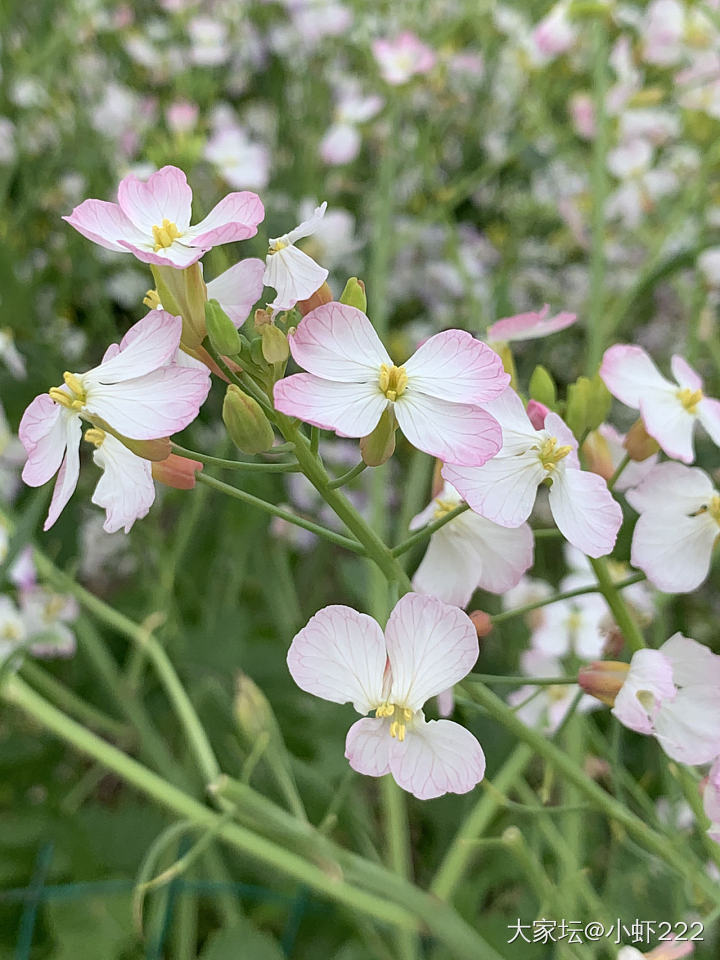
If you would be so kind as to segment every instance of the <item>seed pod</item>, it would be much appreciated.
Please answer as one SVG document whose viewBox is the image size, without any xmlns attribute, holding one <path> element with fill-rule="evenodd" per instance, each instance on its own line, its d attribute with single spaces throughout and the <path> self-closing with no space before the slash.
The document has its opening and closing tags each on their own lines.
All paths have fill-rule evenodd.
<svg viewBox="0 0 720 960">
<path fill-rule="evenodd" d="M 234 444 L 242 451 L 249 454 L 261 453 L 271 448 L 274 442 L 274 434 L 271 424 L 257 401 L 234 384 L 230 384 L 227 389 L 223 405 L 222 417 L 229 435 Z"/>
<path fill-rule="evenodd" d="M 217 300 L 213 299 L 205 303 L 205 315 L 207 334 L 214 349 L 222 356 L 235 356 L 241 351 L 241 341 L 238 331 Z"/>
</svg>

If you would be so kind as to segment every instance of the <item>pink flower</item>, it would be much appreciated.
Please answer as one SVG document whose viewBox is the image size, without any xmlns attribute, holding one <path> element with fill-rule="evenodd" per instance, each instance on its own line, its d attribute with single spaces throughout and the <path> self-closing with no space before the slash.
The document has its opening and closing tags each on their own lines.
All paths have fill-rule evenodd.
<svg viewBox="0 0 720 960">
<path fill-rule="evenodd" d="M 653 0 L 647 8 L 642 33 L 644 40 L 643 56 L 646 62 L 665 66 L 675 63 L 683 56 L 683 37 L 685 29 L 685 11 L 682 3 L 677 0 Z"/>
<path fill-rule="evenodd" d="M 44 530 L 53 525 L 75 489 L 79 474 L 79 447 L 83 419 L 90 422 L 96 433 L 90 435 L 93 442 L 111 430 L 133 440 L 150 440 L 166 437 L 186 427 L 197 415 L 210 387 L 209 370 L 196 367 L 181 367 L 174 363 L 182 331 L 182 319 L 160 310 L 153 310 L 130 329 L 119 345 L 109 347 L 100 365 L 82 374 L 65 372 L 63 385 L 35 398 L 24 412 L 18 434 L 28 456 L 22 479 L 30 486 L 40 486 L 59 473 Z M 100 465 L 119 478 L 117 456 L 106 452 L 100 459 Z M 113 499 L 106 483 L 99 497 Z M 114 489 L 115 481 L 108 482 Z"/>
<path fill-rule="evenodd" d="M 671 365 L 675 383 L 663 377 L 648 354 L 640 346 L 616 345 L 606 350 L 600 370 L 600 375 L 611 393 L 624 404 L 639 410 L 648 434 L 655 439 L 668 456 L 691 464 L 694 459 L 693 435 L 696 422 L 700 422 L 716 444 L 720 444 L 720 401 L 703 396 L 703 381 L 682 357 L 674 354 Z"/>
<path fill-rule="evenodd" d="M 467 675 L 478 656 L 478 639 L 472 623 L 465 613 L 436 599 L 411 593 L 401 598 L 391 614 L 384 634 L 375 620 L 348 607 L 336 605 L 325 607 L 295 636 L 287 656 L 291 676 L 302 690 L 335 703 L 352 703 L 357 712 L 365 715 L 374 710 L 375 718 L 365 717 L 352 725 L 346 739 L 346 756 L 354 770 L 372 777 L 391 773 L 397 784 L 420 799 L 429 799 L 449 792 L 466 793 L 484 777 L 485 761 L 482 749 L 473 735 L 459 724 L 446 720 L 426 721 L 422 709 L 426 700 L 447 690 Z"/>
<path fill-rule="evenodd" d="M 212 246 L 253 237 L 264 216 L 264 208 L 256 194 L 247 191 L 227 194 L 198 225 L 190 226 L 192 194 L 184 173 L 176 167 L 166 165 L 143 182 L 133 175 L 126 176 L 118 186 L 118 204 L 94 199 L 84 200 L 65 220 L 87 238 L 110 250 L 132 253 L 143 262 L 185 269 L 201 258 Z"/>
<path fill-rule="evenodd" d="M 299 301 L 307 299 L 320 288 L 327 278 L 328 271 L 303 252 L 294 246 L 296 241 L 313 235 L 319 228 L 327 207 L 327 201 L 316 207 L 311 217 L 283 236 L 270 239 L 263 280 L 266 285 L 276 290 L 276 297 L 270 307 L 275 310 L 286 310 L 291 308 Z"/>
<path fill-rule="evenodd" d="M 490 326 L 487 331 L 488 340 L 492 342 L 507 342 L 534 339 L 546 336 L 552 333 L 565 329 L 576 322 L 576 314 L 566 312 L 561 312 L 548 319 L 549 306 L 547 303 L 540 312 L 529 312 L 501 319 Z"/>
<path fill-rule="evenodd" d="M 616 698 L 612 712 L 623 725 L 639 733 L 654 735 L 667 755 L 683 764 L 696 765 L 710 762 L 720 755 L 720 657 L 699 643 L 676 632 L 659 650 L 643 649 L 633 655 L 627 676 Z"/>
<path fill-rule="evenodd" d="M 537 25 L 534 30 L 532 36 L 534 44 L 540 54 L 546 59 L 551 59 L 569 50 L 575 42 L 577 35 L 576 29 L 568 18 L 568 3 L 559 1 Z"/>
<path fill-rule="evenodd" d="M 704 471 L 677 463 L 665 462 L 655 466 L 639 486 L 626 493 L 627 502 L 641 514 L 634 529 L 631 553 L 632 564 L 642 570 L 657 588 L 666 592 L 683 593 L 696 589 L 708 577 L 714 547 L 720 532 L 720 494 L 716 491 L 710 478 Z"/>
<path fill-rule="evenodd" d="M 327 130 L 320 144 L 320 156 L 327 165 L 341 165 L 350 162 L 356 158 L 359 152 L 362 140 L 361 135 L 357 127 L 349 123 L 335 123 Z"/>
<path fill-rule="evenodd" d="M 501 425 L 504 443 L 499 454 L 482 466 L 445 465 L 441 473 L 458 491 L 474 511 L 502 526 L 517 527 L 527 520 L 533 508 L 538 487 L 544 480 L 550 480 L 549 503 L 555 522 L 565 538 L 591 557 L 603 556 L 611 551 L 622 522 L 622 511 L 609 492 L 605 481 L 595 473 L 581 471 L 577 455 L 577 441 L 561 418 L 552 412 L 547 415 L 542 430 L 534 428 L 519 397 L 510 387 L 497 399 L 486 403 L 485 407 Z"/>
<path fill-rule="evenodd" d="M 366 314 L 355 308 L 332 301 L 308 313 L 289 340 L 294 360 L 309 372 L 281 379 L 274 387 L 275 406 L 282 412 L 346 437 L 365 437 L 373 431 L 386 408 L 391 407 L 402 431 L 414 446 L 447 462 L 482 464 L 500 450 L 501 436 L 497 421 L 478 405 L 499 395 L 509 380 L 496 353 L 465 331 L 449 330 L 428 338 L 402 367 L 395 367 Z"/>
<path fill-rule="evenodd" d="M 372 43 L 372 51 L 384 80 L 391 85 L 402 85 L 414 76 L 428 73 L 434 66 L 436 62 L 435 52 L 425 44 L 412 32 L 406 31 L 393 40 L 377 39 Z"/>
<path fill-rule="evenodd" d="M 513 529 L 500 526 L 468 510 L 452 520 L 431 536 L 425 555 L 413 577 L 413 587 L 419 593 L 434 596 L 448 603 L 461 607 L 466 606 L 475 590 L 481 588 L 500 595 L 516 586 L 533 562 L 533 536 L 528 524 Z M 410 530 L 417 530 L 458 506 L 462 501 L 456 490 L 448 482 L 427 507 L 410 522 Z"/>
<path fill-rule="evenodd" d="M 172 132 L 181 134 L 188 133 L 196 127 L 199 113 L 199 108 L 197 104 L 184 99 L 177 99 L 167 107 L 165 113 L 167 125 Z"/>
</svg>

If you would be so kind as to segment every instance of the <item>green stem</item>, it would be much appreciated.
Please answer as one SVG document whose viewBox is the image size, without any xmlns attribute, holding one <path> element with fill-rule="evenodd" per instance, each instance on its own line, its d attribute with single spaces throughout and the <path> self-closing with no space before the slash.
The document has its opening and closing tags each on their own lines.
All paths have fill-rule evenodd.
<svg viewBox="0 0 720 960">
<path fill-rule="evenodd" d="M 335 489 L 343 486 L 355 479 L 358 476 L 366 469 L 367 465 L 363 460 L 361 462 L 337 478 L 329 482 L 328 487 L 331 489 Z"/>
<path fill-rule="evenodd" d="M 462 503 L 438 519 L 433 521 L 393 548 L 392 555 L 396 557 L 402 555 L 418 543 L 426 539 L 436 532 L 448 523 L 469 509 L 467 503 Z"/>
<path fill-rule="evenodd" d="M 608 134 L 608 120 L 606 110 L 606 101 L 608 86 L 608 38 L 605 14 L 601 13 L 592 25 L 593 67 L 593 93 L 595 125 L 591 174 L 591 186 L 592 206 L 591 229 L 590 281 L 588 312 L 588 373 L 594 373 L 599 363 L 604 348 L 605 320 L 604 290 L 606 265 L 605 256 L 606 202 L 609 190 L 607 166 Z"/>
<path fill-rule="evenodd" d="M 627 452 L 608 481 L 607 485 L 609 490 L 613 489 L 617 481 L 628 465 L 631 460 L 630 454 Z"/>
<path fill-rule="evenodd" d="M 276 473 L 297 472 L 301 469 L 297 463 L 289 462 L 253 462 L 219 458 L 187 449 L 173 442 L 171 447 L 175 453 L 201 462 L 205 464 L 216 466 L 221 468 L 253 472 Z M 268 455 L 274 452 L 274 448 L 268 451 Z"/>
<path fill-rule="evenodd" d="M 594 559 L 590 558 L 590 562 L 597 578 L 600 591 L 603 595 L 623 636 L 630 649 L 634 652 L 645 647 L 644 638 L 630 610 L 619 591 L 622 585 L 629 585 L 627 581 L 617 584 L 613 582 L 605 558 Z"/>
<path fill-rule="evenodd" d="M 388 866 L 399 876 L 405 880 L 410 880 L 412 871 L 408 817 L 404 794 L 391 776 L 385 775 L 380 782 L 383 806 Z M 398 933 L 399 960 L 413 960 L 417 955 L 417 942 L 412 933 Z"/>
<path fill-rule="evenodd" d="M 486 684 L 494 684 L 518 686 L 544 686 L 567 685 L 578 684 L 577 676 L 571 677 L 549 677 L 497 676 L 489 674 L 470 673 L 464 678 L 463 683 L 470 681 L 479 682 Z"/>
<path fill-rule="evenodd" d="M 557 602 L 592 593 L 605 592 L 606 587 L 599 583 L 595 585 L 591 585 L 562 592 L 546 598 L 541 599 L 514 609 L 496 614 L 491 617 L 493 625 L 527 614 L 537 609 Z M 645 573 L 636 573 L 616 583 L 610 582 L 614 590 L 618 591 L 646 579 Z"/>
</svg>

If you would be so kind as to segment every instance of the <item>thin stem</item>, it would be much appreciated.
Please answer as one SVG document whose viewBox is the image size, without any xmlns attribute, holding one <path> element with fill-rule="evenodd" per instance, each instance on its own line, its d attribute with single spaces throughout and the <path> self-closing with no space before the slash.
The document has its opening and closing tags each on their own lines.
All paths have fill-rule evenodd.
<svg viewBox="0 0 720 960">
<path fill-rule="evenodd" d="M 481 682 L 487 684 L 494 684 L 518 686 L 544 686 L 567 685 L 577 684 L 577 677 L 545 677 L 501 676 L 475 673 L 469 673 L 462 683 L 469 681 Z"/>
<path fill-rule="evenodd" d="M 392 549 L 392 556 L 399 557 L 418 543 L 426 539 L 446 524 L 462 514 L 470 508 L 466 503 L 461 503 L 452 510 L 446 513 L 438 519 L 431 522 Z"/>
<path fill-rule="evenodd" d="M 594 373 L 599 363 L 604 348 L 605 326 L 604 292 L 606 265 L 605 255 L 606 203 L 609 190 L 607 166 L 608 136 L 608 121 L 606 107 L 608 84 L 608 39 L 605 15 L 601 13 L 592 25 L 593 67 L 593 94 L 595 125 L 591 174 L 591 187 L 592 203 L 591 226 L 590 281 L 588 313 L 588 373 Z"/>
<path fill-rule="evenodd" d="M 593 593 L 604 592 L 605 586 L 598 584 L 565 591 L 546 598 L 541 599 L 514 609 L 496 614 L 491 617 L 491 622 L 495 625 L 519 616 L 522 616 L 539 608 L 564 600 Z M 612 585 L 614 590 L 618 591 L 646 579 L 645 573 L 636 573 Z"/>
<path fill-rule="evenodd" d="M 600 591 L 603 595 L 624 638 L 630 648 L 634 652 L 645 647 L 644 638 L 630 610 L 619 592 L 623 585 L 628 585 L 627 581 L 615 584 L 610 575 L 605 558 L 594 559 L 590 558 L 590 562 L 597 578 Z"/>
<path fill-rule="evenodd" d="M 411 880 L 412 868 L 410 850 L 409 826 L 405 798 L 403 793 L 391 776 L 386 775 L 380 782 L 386 834 L 385 838 L 388 866 L 399 876 L 406 880 Z M 417 955 L 417 943 L 412 933 L 399 933 L 398 938 L 399 960 L 413 960 Z"/>
<path fill-rule="evenodd" d="M 361 461 L 351 469 L 337 478 L 329 482 L 328 487 L 331 489 L 335 489 L 343 486 L 355 479 L 357 477 L 367 468 L 367 464 L 363 461 Z"/>
<path fill-rule="evenodd" d="M 252 472 L 271 473 L 297 472 L 301 469 L 296 462 L 253 462 L 219 458 L 187 449 L 174 442 L 171 445 L 174 452 L 178 454 L 204 463 L 222 468 Z M 266 452 L 270 454 L 274 452 L 274 448 Z"/>
<path fill-rule="evenodd" d="M 613 489 L 617 481 L 628 465 L 631 460 L 630 454 L 627 452 L 608 481 L 607 484 L 609 490 Z"/>
</svg>

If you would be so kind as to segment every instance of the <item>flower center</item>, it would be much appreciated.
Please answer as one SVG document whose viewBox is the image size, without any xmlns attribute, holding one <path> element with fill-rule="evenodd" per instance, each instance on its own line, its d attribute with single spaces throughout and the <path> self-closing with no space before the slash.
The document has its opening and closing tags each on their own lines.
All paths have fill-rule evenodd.
<svg viewBox="0 0 720 960">
<path fill-rule="evenodd" d="M 380 391 L 384 394 L 386 398 L 392 401 L 397 400 L 405 392 L 408 382 L 408 377 L 403 366 L 398 367 L 394 365 L 382 364 L 380 368 L 379 383 Z"/>
<path fill-rule="evenodd" d="M 70 395 L 60 387 L 52 388 L 49 391 L 49 396 L 56 402 L 65 407 L 79 412 L 86 405 L 87 397 L 80 378 L 76 375 L 66 371 L 63 375 L 65 384 L 70 390 Z"/>
<path fill-rule="evenodd" d="M 20 626 L 15 621 L 6 621 L 3 625 L 0 634 L 3 640 L 12 641 L 19 641 L 22 637 L 22 632 Z"/>
<path fill-rule="evenodd" d="M 438 498 L 435 502 L 434 519 L 441 519 L 442 517 L 456 509 L 459 503 L 451 500 L 445 500 Z"/>
<path fill-rule="evenodd" d="M 413 711 L 406 707 L 402 707 L 396 704 L 385 702 L 376 709 L 376 717 L 386 718 L 388 719 L 393 718 L 390 727 L 390 735 L 402 742 L 405 738 L 407 725 L 410 725 L 413 715 Z"/>
<path fill-rule="evenodd" d="M 696 413 L 697 406 L 704 396 L 700 389 L 694 390 L 686 387 L 678 390 L 676 394 L 683 407 L 688 413 L 692 414 Z"/>
<path fill-rule="evenodd" d="M 88 442 L 92 444 L 97 448 L 99 448 L 105 440 L 106 434 L 102 429 L 93 427 L 87 430 L 84 435 L 84 439 Z"/>
<path fill-rule="evenodd" d="M 147 290 L 147 292 L 143 300 L 143 304 L 152 310 L 161 309 L 162 307 L 158 291 L 154 289 Z"/>
<path fill-rule="evenodd" d="M 557 446 L 557 437 L 548 437 L 543 442 L 538 451 L 539 460 L 544 468 L 548 473 L 552 473 L 555 469 L 558 463 L 566 457 L 571 452 L 572 448 L 570 445 Z"/>
<path fill-rule="evenodd" d="M 282 238 L 276 238 L 278 239 L 271 240 L 269 246 L 268 251 L 268 255 L 270 255 L 286 248 L 291 244 Z"/>
<path fill-rule="evenodd" d="M 154 241 L 154 250 L 157 251 L 171 246 L 173 242 L 182 236 L 175 223 L 164 218 L 161 226 L 154 225 L 152 229 Z"/>
</svg>

